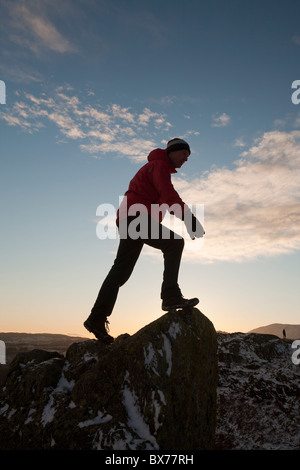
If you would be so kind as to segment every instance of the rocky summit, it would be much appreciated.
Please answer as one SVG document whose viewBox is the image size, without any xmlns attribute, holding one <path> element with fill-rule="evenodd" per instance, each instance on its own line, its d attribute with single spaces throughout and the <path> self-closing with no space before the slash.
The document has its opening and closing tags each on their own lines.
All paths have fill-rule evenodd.
<svg viewBox="0 0 300 470">
<path fill-rule="evenodd" d="M 168 313 L 131 336 L 125 335 L 118 337 L 112 345 L 108 346 L 92 340 L 72 344 L 67 350 L 65 355 L 54 352 L 39 350 L 17 354 L 11 363 L 8 374 L 0 395 L 0 449 L 131 450 L 178 450 L 213 449 L 215 444 L 216 408 L 218 375 L 217 370 L 217 335 L 211 322 L 196 308 L 189 313 L 178 312 L 173 314 Z"/>
</svg>

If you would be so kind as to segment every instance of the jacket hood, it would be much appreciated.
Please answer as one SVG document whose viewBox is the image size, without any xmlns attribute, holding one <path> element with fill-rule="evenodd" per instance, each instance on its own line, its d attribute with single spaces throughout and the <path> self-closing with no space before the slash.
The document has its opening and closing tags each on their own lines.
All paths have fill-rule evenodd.
<svg viewBox="0 0 300 470">
<path fill-rule="evenodd" d="M 163 161 L 167 163 L 169 166 L 171 174 L 172 173 L 177 173 L 176 169 L 175 168 L 171 162 L 168 155 L 167 149 L 159 149 L 159 148 L 151 151 L 147 158 L 148 158 L 148 161 L 151 162 L 157 160 Z"/>
</svg>

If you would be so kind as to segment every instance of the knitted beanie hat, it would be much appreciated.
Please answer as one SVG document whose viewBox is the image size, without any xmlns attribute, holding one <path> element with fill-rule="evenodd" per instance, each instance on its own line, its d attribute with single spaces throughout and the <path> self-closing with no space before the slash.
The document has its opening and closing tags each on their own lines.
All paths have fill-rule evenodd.
<svg viewBox="0 0 300 470">
<path fill-rule="evenodd" d="M 178 150 L 188 150 L 189 154 L 191 153 L 190 147 L 188 143 L 182 139 L 178 138 L 174 138 L 167 143 L 167 149 L 168 153 Z"/>
</svg>

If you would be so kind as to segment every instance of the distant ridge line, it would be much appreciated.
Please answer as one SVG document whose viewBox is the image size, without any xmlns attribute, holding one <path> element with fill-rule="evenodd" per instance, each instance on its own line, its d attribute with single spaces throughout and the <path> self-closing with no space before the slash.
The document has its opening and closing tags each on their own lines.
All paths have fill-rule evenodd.
<svg viewBox="0 0 300 470">
<path fill-rule="evenodd" d="M 272 334 L 281 338 L 283 338 L 284 336 L 283 330 L 285 330 L 285 336 L 288 339 L 294 339 L 292 340 L 300 339 L 300 324 L 273 323 L 268 325 L 256 328 L 249 331 L 248 333 L 271 334 Z"/>
</svg>

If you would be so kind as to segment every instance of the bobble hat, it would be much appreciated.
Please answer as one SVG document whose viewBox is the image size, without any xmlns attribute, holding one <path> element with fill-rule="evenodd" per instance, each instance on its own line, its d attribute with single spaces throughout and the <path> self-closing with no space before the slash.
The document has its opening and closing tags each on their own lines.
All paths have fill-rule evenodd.
<svg viewBox="0 0 300 470">
<path fill-rule="evenodd" d="M 190 147 L 188 143 L 182 139 L 178 138 L 174 138 L 167 143 L 167 149 L 168 153 L 178 150 L 188 150 L 189 154 L 191 154 L 191 152 Z"/>
</svg>

